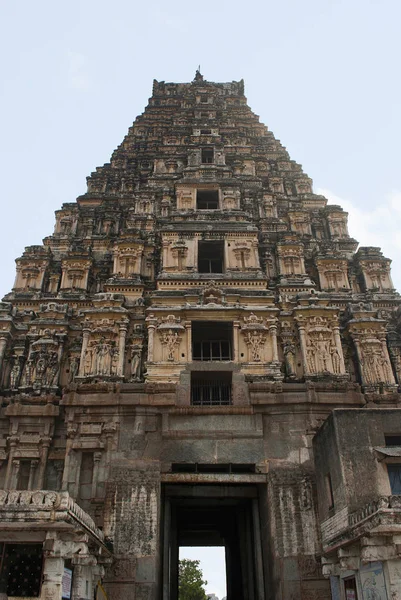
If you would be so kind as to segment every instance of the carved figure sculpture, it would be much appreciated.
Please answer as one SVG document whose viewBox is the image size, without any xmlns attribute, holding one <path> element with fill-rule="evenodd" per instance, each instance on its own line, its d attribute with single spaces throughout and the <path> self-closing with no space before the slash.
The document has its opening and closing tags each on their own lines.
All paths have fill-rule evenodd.
<svg viewBox="0 0 401 600">
<path fill-rule="evenodd" d="M 95 375 L 110 375 L 111 367 L 111 346 L 103 338 L 95 348 L 96 357 L 95 360 Z"/>
<path fill-rule="evenodd" d="M 263 348 L 265 341 L 265 337 L 264 333 L 255 330 L 247 332 L 246 341 L 250 348 L 251 352 L 251 356 L 253 361 L 258 362 L 262 360 L 262 356 Z"/>
<path fill-rule="evenodd" d="M 10 389 L 13 390 L 17 389 L 21 372 L 21 366 L 20 359 L 18 356 L 14 356 L 13 359 L 13 366 L 11 370 L 10 377 Z"/>
<path fill-rule="evenodd" d="M 74 356 L 70 358 L 69 369 L 69 373 L 68 382 L 69 384 L 74 382 L 76 376 L 77 376 L 79 368 L 79 358 L 75 356 Z"/>
<path fill-rule="evenodd" d="M 286 374 L 288 378 L 292 379 L 296 378 L 296 350 L 295 345 L 290 342 L 284 345 L 285 368 Z"/>
<path fill-rule="evenodd" d="M 141 381 L 141 351 L 138 349 L 134 348 L 132 349 L 131 358 L 131 380 L 137 382 Z"/>
<path fill-rule="evenodd" d="M 178 333 L 173 331 L 172 329 L 169 329 L 168 333 L 164 335 L 164 343 L 166 344 L 168 357 L 167 360 L 172 361 L 174 360 L 175 356 L 175 349 L 178 342 Z"/>
</svg>

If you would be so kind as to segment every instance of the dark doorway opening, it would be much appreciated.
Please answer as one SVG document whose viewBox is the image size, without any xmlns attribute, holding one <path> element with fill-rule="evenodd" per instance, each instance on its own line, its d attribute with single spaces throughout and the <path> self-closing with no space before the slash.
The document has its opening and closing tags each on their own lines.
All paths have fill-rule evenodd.
<svg viewBox="0 0 401 600">
<path fill-rule="evenodd" d="M 192 359 L 195 361 L 227 361 L 232 360 L 233 322 L 194 321 L 192 323 Z"/>
<path fill-rule="evenodd" d="M 232 372 L 218 372 L 192 372 L 191 377 L 191 404 L 195 406 L 215 406 L 228 405 L 232 404 Z"/>
<path fill-rule="evenodd" d="M 224 269 L 224 241 L 198 241 L 198 273 L 223 273 Z"/>
<path fill-rule="evenodd" d="M 218 209 L 219 203 L 219 197 L 218 190 L 197 190 L 197 210 L 214 210 Z M 212 162 L 213 158 L 213 150 L 211 150 L 212 154 L 212 160 L 203 161 L 203 150 L 202 153 L 202 162 Z"/>
<path fill-rule="evenodd" d="M 201 160 L 202 164 L 212 164 L 214 161 L 214 152 L 213 148 L 202 148 L 201 153 Z"/>
<path fill-rule="evenodd" d="M 253 485 L 193 484 L 166 484 L 163 489 L 164 505 L 163 544 L 163 600 L 178 600 L 178 570 L 179 548 L 184 546 L 199 547 L 225 547 L 227 600 L 264 600 L 264 579 L 257 487 Z"/>
</svg>

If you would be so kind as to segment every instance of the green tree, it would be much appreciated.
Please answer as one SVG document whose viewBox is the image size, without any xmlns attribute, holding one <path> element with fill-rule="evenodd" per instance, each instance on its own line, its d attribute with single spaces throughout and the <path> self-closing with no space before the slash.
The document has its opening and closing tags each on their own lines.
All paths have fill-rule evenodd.
<svg viewBox="0 0 401 600">
<path fill-rule="evenodd" d="M 201 569 L 199 560 L 183 559 L 179 561 L 179 600 L 208 600 L 203 586 L 207 585 L 207 581 L 203 580 L 203 574 Z"/>
</svg>

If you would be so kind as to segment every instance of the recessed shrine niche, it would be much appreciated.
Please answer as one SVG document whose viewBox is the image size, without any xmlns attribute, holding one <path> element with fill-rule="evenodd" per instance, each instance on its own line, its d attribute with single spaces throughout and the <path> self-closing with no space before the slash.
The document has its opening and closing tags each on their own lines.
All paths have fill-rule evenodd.
<svg viewBox="0 0 401 600">
<path fill-rule="evenodd" d="M 296 236 L 286 236 L 283 241 L 277 244 L 278 259 L 280 275 L 283 277 L 302 276 L 300 275 L 306 276 L 304 260 L 304 245 L 298 242 Z"/>
<path fill-rule="evenodd" d="M 113 274 L 121 278 L 126 279 L 138 277 L 141 275 L 144 255 L 144 243 L 136 242 L 117 243 L 113 250 Z"/>
<path fill-rule="evenodd" d="M 394 288 L 391 276 L 391 260 L 384 257 L 379 248 L 371 247 L 361 247 L 356 254 L 355 257 L 361 273 L 364 287 L 367 290 L 384 293 L 392 291 Z"/>
<path fill-rule="evenodd" d="M 338 210 L 335 210 L 335 207 L 329 207 L 326 209 L 327 215 L 327 220 L 330 236 L 333 239 L 340 239 L 349 237 L 347 219 L 348 221 L 348 214 L 338 207 Z"/>
<path fill-rule="evenodd" d="M 316 263 L 319 275 L 320 286 L 322 290 L 331 291 L 345 291 L 350 290 L 350 284 L 348 278 L 348 260 L 336 257 L 318 257 Z"/>
<path fill-rule="evenodd" d="M 302 355 L 304 374 L 306 378 L 325 377 L 336 377 L 347 378 L 339 329 L 339 314 L 338 309 L 326 307 L 319 308 L 309 307 L 301 307 L 294 310 L 297 325 Z"/>
<path fill-rule="evenodd" d="M 62 274 L 60 287 L 60 291 L 86 291 L 88 287 L 89 273 L 92 264 L 92 260 L 86 257 L 70 257 L 64 259 L 62 262 Z"/>
<path fill-rule="evenodd" d="M 311 227 L 310 214 L 306 211 L 289 211 L 288 215 L 289 217 L 290 227 L 291 231 L 298 234 L 302 236 L 305 235 L 311 236 Z"/>
<path fill-rule="evenodd" d="M 26 247 L 22 257 L 16 260 L 16 277 L 13 289 L 15 291 L 41 291 L 43 284 L 46 270 L 50 261 L 50 255 L 47 249 L 37 246 Z"/>
</svg>

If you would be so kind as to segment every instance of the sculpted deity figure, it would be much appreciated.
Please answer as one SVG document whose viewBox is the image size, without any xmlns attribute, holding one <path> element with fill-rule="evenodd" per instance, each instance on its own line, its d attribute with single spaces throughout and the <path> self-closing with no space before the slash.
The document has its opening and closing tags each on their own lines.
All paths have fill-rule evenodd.
<svg viewBox="0 0 401 600">
<path fill-rule="evenodd" d="M 250 348 L 251 352 L 252 360 L 258 362 L 262 360 L 262 357 L 261 359 L 265 338 L 263 333 L 255 330 L 247 333 L 246 341 Z"/>
<path fill-rule="evenodd" d="M 18 356 L 14 356 L 13 359 L 13 366 L 11 370 L 10 377 L 10 389 L 14 390 L 17 389 L 19 381 L 21 370 L 21 366 L 20 359 Z"/>
<path fill-rule="evenodd" d="M 76 376 L 77 376 L 79 369 L 79 359 L 77 356 L 73 356 L 70 358 L 69 369 L 69 373 L 68 382 L 69 384 L 74 382 Z"/>
<path fill-rule="evenodd" d="M 39 354 L 36 361 L 35 376 L 35 381 L 40 382 L 41 382 L 45 373 L 47 365 L 47 362 L 45 353 L 40 353 L 42 354 Z"/>
<path fill-rule="evenodd" d="M 319 366 L 319 371 L 327 371 L 332 370 L 328 367 L 330 367 L 330 353 L 329 349 L 330 343 L 328 340 L 324 339 L 323 335 L 320 333 L 316 342 L 316 356 L 318 360 Z"/>
<path fill-rule="evenodd" d="M 111 346 L 107 343 L 105 339 L 102 339 L 96 347 L 96 375 L 110 375 L 111 367 Z"/>
<path fill-rule="evenodd" d="M 341 372 L 341 359 L 338 351 L 336 347 L 334 345 L 330 350 L 333 368 L 333 372 L 336 374 L 340 374 Z"/>
<path fill-rule="evenodd" d="M 84 375 L 86 376 L 91 374 L 92 373 L 92 369 L 93 353 L 92 349 L 87 349 L 85 353 L 84 362 Z"/>
<path fill-rule="evenodd" d="M 164 340 L 167 348 L 168 358 L 169 361 L 173 361 L 175 357 L 175 349 L 178 342 L 178 333 L 172 331 L 174 330 L 170 329 L 169 330 L 167 334 L 165 334 Z"/>
<path fill-rule="evenodd" d="M 133 347 L 131 353 L 131 380 L 137 382 L 141 381 L 141 353 L 140 349 Z"/>
<path fill-rule="evenodd" d="M 57 385 L 59 368 L 58 360 L 58 356 L 56 352 L 53 352 L 48 358 L 44 384 L 48 387 L 55 385 Z"/>
<path fill-rule="evenodd" d="M 316 368 L 315 353 L 316 352 L 315 348 L 311 347 L 310 346 L 307 350 L 307 366 L 309 373 L 314 373 L 316 372 Z"/>
<path fill-rule="evenodd" d="M 293 379 L 296 377 L 296 348 L 294 344 L 289 342 L 284 345 L 285 368 L 286 374 L 288 378 Z"/>
</svg>

